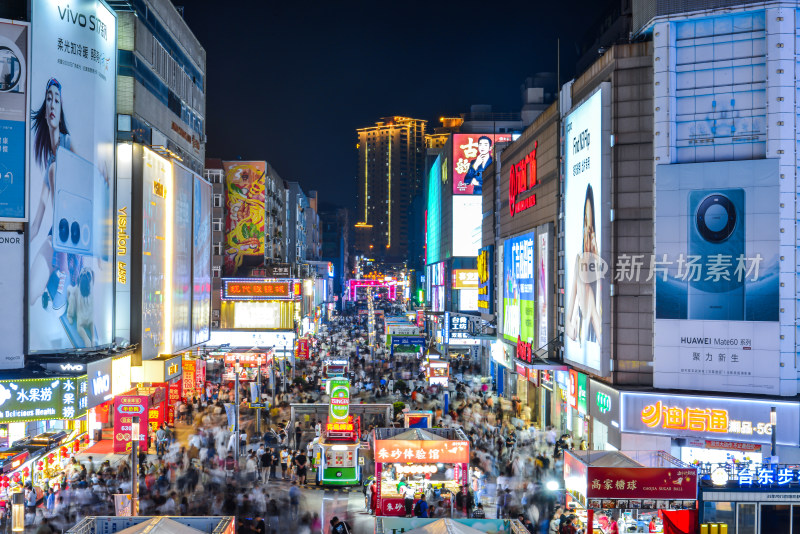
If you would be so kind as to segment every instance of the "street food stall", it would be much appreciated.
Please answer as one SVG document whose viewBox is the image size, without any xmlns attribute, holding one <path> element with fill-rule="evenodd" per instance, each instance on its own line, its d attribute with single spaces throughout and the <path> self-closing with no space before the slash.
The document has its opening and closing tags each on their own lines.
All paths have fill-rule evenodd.
<svg viewBox="0 0 800 534">
<path fill-rule="evenodd" d="M 420 428 L 425 429 L 433 427 L 433 411 L 408 411 L 404 413 L 404 428 Z"/>
<path fill-rule="evenodd" d="M 448 362 L 437 359 L 429 358 L 425 365 L 425 375 L 429 385 L 441 385 L 445 387 L 449 386 L 449 371 L 450 363 Z"/>
<path fill-rule="evenodd" d="M 608 534 L 612 529 L 612 523 L 616 523 L 619 533 L 664 533 L 664 522 L 697 525 L 697 498 L 698 486 L 696 469 L 661 451 L 582 451 L 564 451 L 564 476 L 567 509 L 573 509 L 578 521 L 577 528 L 595 534 Z"/>
<path fill-rule="evenodd" d="M 426 429 L 380 428 L 374 430 L 371 436 L 377 483 L 377 516 L 405 516 L 404 500 L 401 490 L 402 486 L 410 486 L 414 491 L 414 503 L 425 493 L 429 505 L 444 507 L 449 512 L 454 504 L 454 497 L 461 486 L 469 483 L 469 442 L 466 435 L 459 429 L 430 428 Z"/>
<path fill-rule="evenodd" d="M 360 417 L 351 414 L 349 408 L 350 401 L 349 390 L 349 380 L 341 378 L 330 379 L 328 385 L 330 389 L 330 401 L 328 417 L 324 428 L 314 447 L 317 485 L 355 485 L 360 484 L 361 472 L 359 461 L 361 427 Z"/>
</svg>

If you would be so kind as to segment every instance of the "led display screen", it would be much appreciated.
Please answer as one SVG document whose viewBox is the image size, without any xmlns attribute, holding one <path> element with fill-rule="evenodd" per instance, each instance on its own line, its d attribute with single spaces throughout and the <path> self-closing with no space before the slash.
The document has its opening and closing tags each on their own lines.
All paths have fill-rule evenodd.
<svg viewBox="0 0 800 534">
<path fill-rule="evenodd" d="M 243 263 L 245 256 L 264 257 L 265 229 L 265 184 L 266 162 L 236 162 L 223 162 L 225 176 L 227 217 L 226 222 L 226 242 L 224 262 L 224 273 L 232 276 Z"/>
<path fill-rule="evenodd" d="M 503 335 L 508 341 L 531 343 L 535 338 L 535 260 L 536 232 L 531 232 L 506 240 L 503 245 Z"/>
<path fill-rule="evenodd" d="M 193 231 L 192 306 L 192 344 L 202 343 L 209 339 L 210 331 L 211 296 L 211 230 L 210 226 L 211 212 L 212 186 L 198 176 L 195 176 L 193 195 Z"/>
<path fill-rule="evenodd" d="M 495 142 L 511 142 L 511 134 L 452 134 L 453 150 L 452 159 L 453 195 L 474 195 L 478 196 L 482 195 L 483 171 L 493 162 Z"/>
<path fill-rule="evenodd" d="M 654 345 L 654 383 L 656 387 L 780 395 L 779 248 L 779 160 L 763 160 L 657 166 L 655 255 L 652 266 L 656 287 L 656 315 Z"/>
<path fill-rule="evenodd" d="M 115 147 L 116 17 L 103 2 L 91 0 L 50 1 L 36 0 L 32 2 L 32 33 L 30 117 L 28 164 L 31 194 L 29 211 L 32 217 L 28 238 L 28 348 L 31 353 L 103 346 L 111 343 L 113 318 L 112 219 Z M 75 17 L 87 23 L 74 23 Z"/>
<path fill-rule="evenodd" d="M 602 182 L 603 108 L 602 93 L 599 89 L 565 118 L 565 204 L 564 208 L 565 262 L 565 358 L 599 371 L 603 369 L 601 358 L 601 343 L 603 323 L 603 308 L 604 276 L 609 267 L 603 260 L 603 207 Z"/>
</svg>

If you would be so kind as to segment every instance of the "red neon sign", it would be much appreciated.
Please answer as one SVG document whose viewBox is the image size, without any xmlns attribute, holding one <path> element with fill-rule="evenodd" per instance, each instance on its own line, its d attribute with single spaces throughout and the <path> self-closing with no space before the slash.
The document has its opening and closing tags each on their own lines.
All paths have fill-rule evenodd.
<svg viewBox="0 0 800 534">
<path fill-rule="evenodd" d="M 521 337 L 518 335 L 516 357 L 519 359 L 528 363 L 532 363 L 532 344 L 522 341 Z"/>
<path fill-rule="evenodd" d="M 258 299 L 273 298 L 288 298 L 292 296 L 292 288 L 290 282 L 272 282 L 256 281 L 252 282 L 246 281 L 226 281 L 224 288 L 224 293 L 223 298 L 241 299 L 254 298 Z"/>
<path fill-rule="evenodd" d="M 509 209 L 512 217 L 517 213 L 528 209 L 536 205 L 536 194 L 531 195 L 524 199 L 518 201 L 517 198 L 520 194 L 531 189 L 538 183 L 537 172 L 537 163 L 536 154 L 538 146 L 538 141 L 535 141 L 533 150 L 517 163 L 511 166 L 509 182 Z"/>
</svg>

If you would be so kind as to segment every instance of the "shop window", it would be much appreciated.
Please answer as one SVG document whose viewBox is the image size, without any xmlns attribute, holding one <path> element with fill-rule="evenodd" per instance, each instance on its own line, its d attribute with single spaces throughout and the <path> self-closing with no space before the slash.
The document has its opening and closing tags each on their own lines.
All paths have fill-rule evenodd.
<svg viewBox="0 0 800 534">
<path fill-rule="evenodd" d="M 788 504 L 762 504 L 760 512 L 760 534 L 790 533 L 791 510 L 792 506 Z"/>
<path fill-rule="evenodd" d="M 703 523 L 724 523 L 732 527 L 734 524 L 734 512 L 733 503 L 729 502 L 705 502 L 703 505 Z"/>
<path fill-rule="evenodd" d="M 756 534 L 756 503 L 738 503 L 737 524 L 736 532 L 738 534 Z"/>
</svg>

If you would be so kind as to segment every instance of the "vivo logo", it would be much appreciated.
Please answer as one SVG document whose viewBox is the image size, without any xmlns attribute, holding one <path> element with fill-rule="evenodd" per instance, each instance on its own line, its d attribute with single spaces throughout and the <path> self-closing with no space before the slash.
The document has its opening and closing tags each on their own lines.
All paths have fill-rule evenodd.
<svg viewBox="0 0 800 534">
<path fill-rule="evenodd" d="M 59 366 L 62 371 L 72 371 L 79 372 L 84 370 L 84 366 L 81 364 L 63 364 Z"/>
<path fill-rule="evenodd" d="M 102 375 L 100 371 L 97 372 L 97 377 L 91 379 L 92 384 L 92 388 L 94 395 L 101 395 L 110 392 L 110 378 L 108 374 Z"/>
</svg>

